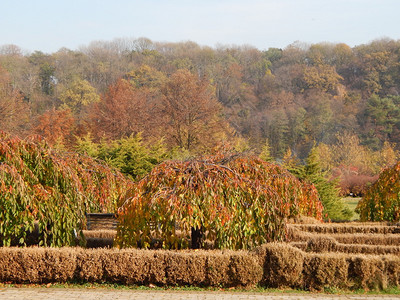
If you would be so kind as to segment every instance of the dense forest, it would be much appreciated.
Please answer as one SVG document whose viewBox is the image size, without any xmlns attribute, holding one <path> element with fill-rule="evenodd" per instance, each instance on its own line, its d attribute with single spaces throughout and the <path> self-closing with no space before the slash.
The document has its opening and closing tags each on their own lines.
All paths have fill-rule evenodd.
<svg viewBox="0 0 400 300">
<path fill-rule="evenodd" d="M 323 170 L 334 176 L 340 176 L 356 177 L 361 181 L 375 176 L 384 167 L 397 162 L 400 139 L 400 41 L 385 39 L 354 47 L 341 43 L 336 44 L 322 43 L 309 45 L 297 42 L 283 49 L 273 48 L 263 51 L 250 46 L 218 46 L 214 48 L 199 45 L 193 42 L 171 43 L 154 42 L 145 38 L 133 39 L 119 39 L 109 42 L 94 42 L 77 50 L 63 49 L 50 54 L 40 52 L 24 53 L 17 45 L 0 46 L 0 129 L 22 137 L 35 134 L 43 136 L 49 143 L 62 148 L 83 151 L 97 157 L 107 159 L 133 177 L 139 177 L 156 163 L 168 157 L 182 157 L 209 153 L 218 145 L 229 144 L 238 151 L 251 151 L 268 159 L 277 160 L 289 169 L 306 161 L 312 148 Z M 138 155 L 146 158 L 146 163 L 139 167 L 121 162 L 121 153 L 130 147 Z"/>
</svg>

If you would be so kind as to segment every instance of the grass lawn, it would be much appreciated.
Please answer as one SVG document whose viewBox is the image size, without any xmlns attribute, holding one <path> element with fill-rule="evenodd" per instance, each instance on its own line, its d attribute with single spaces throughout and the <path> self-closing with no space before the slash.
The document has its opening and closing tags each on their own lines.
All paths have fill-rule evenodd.
<svg viewBox="0 0 400 300">
<path fill-rule="evenodd" d="M 361 199 L 361 197 L 345 197 L 347 198 L 342 198 L 343 203 L 347 206 L 348 206 L 350 210 L 354 212 L 353 216 L 351 220 L 358 220 L 360 215 L 355 212 L 355 209 L 358 203 Z"/>
<path fill-rule="evenodd" d="M 228 288 L 212 287 L 204 288 L 193 286 L 181 286 L 183 287 L 175 286 L 156 286 L 151 284 L 147 286 L 127 285 L 112 283 L 59 283 L 37 284 L 20 284 L 0 283 L 0 289 L 7 288 L 54 288 L 62 289 L 66 288 L 79 289 L 79 288 L 86 289 L 110 289 L 143 290 L 180 291 L 211 292 L 227 292 L 231 293 L 234 292 L 239 293 L 244 292 L 276 294 L 293 294 L 293 293 L 306 295 L 319 294 L 337 294 L 358 295 L 362 294 L 379 295 L 385 294 L 394 295 L 400 295 L 400 287 L 387 287 L 386 289 L 378 290 L 366 290 L 362 289 L 354 290 L 346 290 L 328 287 L 319 292 L 295 289 L 285 288 L 279 289 L 259 287 L 247 288 Z"/>
</svg>

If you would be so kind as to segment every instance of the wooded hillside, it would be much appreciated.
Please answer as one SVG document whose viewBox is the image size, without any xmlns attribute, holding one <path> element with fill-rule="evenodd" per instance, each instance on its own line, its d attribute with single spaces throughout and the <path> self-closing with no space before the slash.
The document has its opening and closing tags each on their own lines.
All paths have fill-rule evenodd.
<svg viewBox="0 0 400 300">
<path fill-rule="evenodd" d="M 271 157 L 286 162 L 291 159 L 305 159 L 315 144 L 324 169 L 340 175 L 357 173 L 369 176 L 377 174 L 381 168 L 394 163 L 397 158 L 396 150 L 400 140 L 400 41 L 384 39 L 351 48 L 345 44 L 292 44 L 283 49 L 273 48 L 264 51 L 248 46 L 222 46 L 214 48 L 200 46 L 193 42 L 161 43 L 144 38 L 134 39 L 120 39 L 109 42 L 94 42 L 77 50 L 61 49 L 55 53 L 47 54 L 41 52 L 25 53 L 16 45 L 0 46 L 0 129 L 23 136 L 37 134 L 44 136 L 49 142 L 65 148 L 75 148 L 80 138 L 94 143 L 118 140 L 139 134 L 146 145 L 161 143 L 166 150 L 179 149 L 178 153 L 201 154 L 209 152 L 217 143 L 229 141 L 237 150 L 251 149 L 258 155 L 266 146 Z"/>
</svg>

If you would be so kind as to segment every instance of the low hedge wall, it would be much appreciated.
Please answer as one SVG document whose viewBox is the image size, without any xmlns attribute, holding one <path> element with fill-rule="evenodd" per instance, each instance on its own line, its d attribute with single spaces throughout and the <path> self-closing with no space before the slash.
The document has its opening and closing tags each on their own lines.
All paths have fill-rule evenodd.
<svg viewBox="0 0 400 300">
<path fill-rule="evenodd" d="M 125 249 L 43 248 L 0 248 L 0 282 L 19 283 L 80 282 L 108 282 L 125 284 L 146 285 L 150 284 L 175 286 L 179 285 L 235 287 L 250 287 L 258 285 L 279 288 L 286 287 L 319 290 L 329 287 L 336 287 L 348 289 L 362 288 L 367 289 L 380 289 L 390 286 L 400 286 L 400 257 L 391 255 L 352 255 L 340 253 L 307 253 L 284 243 L 265 244 L 252 251 L 221 251 L 217 250 L 179 251 Z"/>
<path fill-rule="evenodd" d="M 227 286 L 254 286 L 262 279 L 262 269 L 256 258 L 245 251 L 175 251 L 126 249 L 122 250 L 112 249 L 55 248 L 17 248 L 12 247 L 8 248 L 0 248 L 0 282 L 26 283 L 73 282 L 111 282 L 115 283 L 145 285 L 149 284 L 164 285 Z"/>
<path fill-rule="evenodd" d="M 357 223 L 342 223 L 344 224 L 336 223 L 323 223 L 319 224 L 290 224 L 289 227 L 291 229 L 295 229 L 311 233 L 328 234 L 354 234 L 358 233 L 367 234 L 395 234 L 400 233 L 400 227 L 396 225 L 385 225 L 385 223 L 380 223 L 373 225 L 370 223 L 372 225 Z"/>
<path fill-rule="evenodd" d="M 352 234 L 338 234 L 332 233 L 328 234 L 318 233 L 314 233 L 306 232 L 291 228 L 288 233 L 288 241 L 295 242 L 307 242 L 312 239 L 319 238 L 329 239 L 333 239 L 340 243 L 345 244 L 354 244 L 375 245 L 398 246 L 400 243 L 400 234 L 364 234 L 360 233 Z"/>
<path fill-rule="evenodd" d="M 395 255 L 400 255 L 400 246 L 382 245 L 353 244 L 345 244 L 337 242 L 334 238 L 328 237 L 315 237 L 310 239 L 306 242 L 292 242 L 289 244 L 306 252 L 322 253 L 327 252 L 345 253 L 352 254 L 361 254 L 384 255 L 388 254 Z"/>
</svg>

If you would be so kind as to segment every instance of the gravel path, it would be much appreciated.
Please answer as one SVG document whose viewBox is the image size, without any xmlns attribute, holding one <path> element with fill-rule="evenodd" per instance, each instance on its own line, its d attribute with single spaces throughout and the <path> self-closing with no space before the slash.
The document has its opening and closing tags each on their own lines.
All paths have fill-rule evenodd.
<svg viewBox="0 0 400 300">
<path fill-rule="evenodd" d="M 114 299 L 123 300 L 127 299 L 146 300 L 160 299 L 161 300 L 172 299 L 183 300 L 215 300 L 219 299 L 246 300 L 276 299 L 287 300 L 293 300 L 298 299 L 302 300 L 311 299 L 352 299 L 357 300 L 366 299 L 370 300 L 375 299 L 400 299 L 400 296 L 392 295 L 335 295 L 321 294 L 279 293 L 273 294 L 269 293 L 241 292 L 220 292 L 208 291 L 204 292 L 190 291 L 162 291 L 158 290 L 152 291 L 106 289 L 96 288 L 97 289 L 73 288 L 0 288 L 0 300 L 19 300 L 23 299 L 30 300 L 37 299 L 44 300 L 48 299 L 89 300 L 105 300 Z"/>
</svg>

